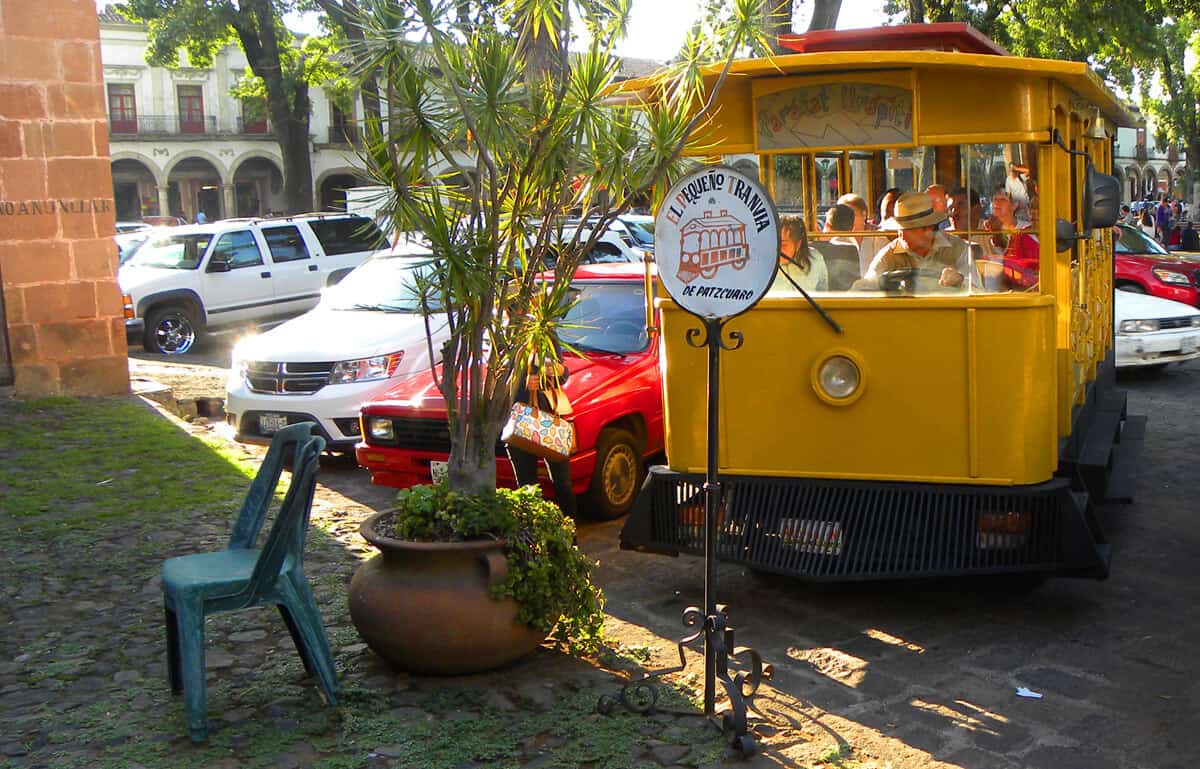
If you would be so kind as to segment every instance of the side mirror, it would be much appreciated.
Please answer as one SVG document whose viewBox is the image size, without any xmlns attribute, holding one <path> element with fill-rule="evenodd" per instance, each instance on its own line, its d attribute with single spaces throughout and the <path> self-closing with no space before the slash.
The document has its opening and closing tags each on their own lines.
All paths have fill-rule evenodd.
<svg viewBox="0 0 1200 769">
<path fill-rule="evenodd" d="M 1092 164 L 1087 164 L 1082 221 L 1084 233 L 1090 233 L 1093 228 L 1102 228 L 1114 226 L 1118 221 L 1121 196 L 1121 186 L 1117 177 L 1097 172 Z"/>
<path fill-rule="evenodd" d="M 206 272 L 211 273 L 223 273 L 231 271 L 231 263 L 226 259 L 219 259 L 215 257 L 209 262 Z"/>
<path fill-rule="evenodd" d="M 1070 249 L 1074 243 L 1080 236 L 1075 232 L 1073 224 L 1066 219 L 1058 218 L 1055 224 L 1055 242 L 1056 250 L 1059 254 Z"/>
</svg>

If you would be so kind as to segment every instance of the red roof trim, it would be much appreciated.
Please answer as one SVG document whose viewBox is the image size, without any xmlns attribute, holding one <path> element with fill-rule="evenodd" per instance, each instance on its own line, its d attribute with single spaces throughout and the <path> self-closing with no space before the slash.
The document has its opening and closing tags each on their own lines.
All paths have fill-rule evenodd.
<svg viewBox="0 0 1200 769">
<path fill-rule="evenodd" d="M 860 29 L 815 31 L 804 34 L 784 34 L 779 37 L 781 46 L 791 51 L 802 53 L 865 50 L 933 50 L 1009 56 L 1010 52 L 996 44 L 965 22 L 940 22 L 924 24 L 907 24 Z"/>
</svg>

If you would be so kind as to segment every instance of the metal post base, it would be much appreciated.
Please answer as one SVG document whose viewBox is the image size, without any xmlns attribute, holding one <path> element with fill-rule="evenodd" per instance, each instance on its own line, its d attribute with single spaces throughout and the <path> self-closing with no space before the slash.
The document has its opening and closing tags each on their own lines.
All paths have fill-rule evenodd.
<svg viewBox="0 0 1200 769">
<path fill-rule="evenodd" d="M 721 731 L 724 741 L 745 759 L 757 753 L 757 745 L 748 730 L 747 707 L 764 679 L 771 678 L 773 667 L 764 664 L 760 654 L 748 647 L 735 647 L 734 629 L 727 624 L 726 606 L 718 604 L 716 613 L 706 616 L 699 607 L 689 606 L 683 611 L 682 620 L 685 627 L 698 629 L 678 641 L 680 665 L 647 673 L 626 683 L 617 697 L 605 695 L 598 700 L 597 711 L 608 715 L 620 704 L 630 711 L 645 714 L 654 712 L 660 695 L 654 681 L 665 675 L 682 671 L 687 667 L 685 648 L 704 638 L 706 650 L 712 651 L 714 673 L 724 688 L 731 707 L 722 713 L 719 724 L 715 719 L 716 713 L 707 711 L 702 714 Z M 729 659 L 744 653 L 749 653 L 750 671 L 730 674 Z"/>
</svg>

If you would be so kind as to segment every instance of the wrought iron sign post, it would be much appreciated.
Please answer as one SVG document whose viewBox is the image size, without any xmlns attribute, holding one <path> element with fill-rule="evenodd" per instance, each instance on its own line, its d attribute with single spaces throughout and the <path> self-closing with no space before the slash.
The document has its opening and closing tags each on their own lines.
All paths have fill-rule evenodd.
<svg viewBox="0 0 1200 769">
<path fill-rule="evenodd" d="M 707 464 L 704 488 L 704 610 L 689 606 L 683 613 L 683 625 L 696 630 L 679 641 L 680 665 L 629 683 L 621 693 L 621 700 L 627 707 L 644 713 L 653 708 L 658 696 L 650 685 L 651 679 L 686 667 L 685 647 L 703 638 L 705 649 L 704 714 L 710 718 L 716 715 L 716 681 L 721 681 L 731 708 L 722 715 L 721 729 L 728 743 L 746 757 L 758 750 L 747 725 L 747 705 L 768 669 L 753 649 L 736 649 L 725 606 L 716 602 L 716 566 L 720 521 L 732 522 L 723 500 L 718 469 L 719 458 L 720 352 L 738 350 L 744 342 L 741 332 L 724 329 L 732 318 L 751 309 L 772 285 L 777 270 L 780 245 L 779 220 L 774 204 L 756 180 L 726 166 L 707 166 L 684 177 L 671 188 L 656 217 L 655 252 L 660 284 L 682 309 L 698 317 L 704 326 L 686 330 L 686 342 L 694 348 L 707 348 Z M 750 656 L 750 672 L 730 674 L 729 659 L 744 652 Z M 600 709 L 611 710 L 616 700 L 603 698 Z"/>
</svg>

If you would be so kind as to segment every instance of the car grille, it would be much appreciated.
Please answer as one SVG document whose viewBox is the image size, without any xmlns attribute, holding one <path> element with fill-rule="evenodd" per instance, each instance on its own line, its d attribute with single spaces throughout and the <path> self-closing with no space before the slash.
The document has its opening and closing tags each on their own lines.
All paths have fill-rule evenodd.
<svg viewBox="0 0 1200 769">
<path fill-rule="evenodd" d="M 401 418 L 391 418 L 394 440 L 382 441 L 372 438 L 369 442 L 412 450 L 431 451 L 450 453 L 450 438 L 448 425 L 445 419 Z M 503 442 L 497 441 L 495 452 L 497 456 L 507 456 Z"/>
<path fill-rule="evenodd" d="M 1192 325 L 1190 316 L 1183 316 L 1185 317 L 1163 318 L 1157 319 L 1160 330 L 1164 330 L 1189 327 Z"/>
<path fill-rule="evenodd" d="M 283 394 L 309 394 L 319 391 L 328 383 L 328 378 L 334 366 L 334 362 L 286 362 L 252 361 L 247 363 L 245 376 L 248 386 L 253 392 Z"/>
</svg>

